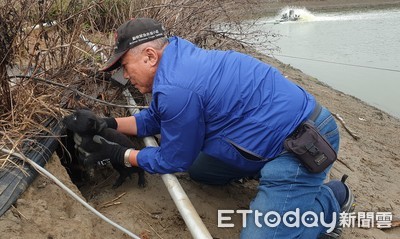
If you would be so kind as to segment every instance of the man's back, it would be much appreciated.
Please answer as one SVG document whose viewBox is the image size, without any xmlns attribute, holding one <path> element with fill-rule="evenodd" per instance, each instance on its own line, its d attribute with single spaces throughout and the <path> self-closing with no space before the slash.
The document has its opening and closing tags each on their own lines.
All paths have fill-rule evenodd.
<svg viewBox="0 0 400 239">
<path fill-rule="evenodd" d="M 156 76 L 153 89 L 155 94 L 166 85 L 189 90 L 196 93 L 201 99 L 204 112 L 204 119 L 206 127 L 205 134 L 205 146 L 222 137 L 229 141 L 255 153 L 265 158 L 274 156 L 281 151 L 284 138 L 293 131 L 295 127 L 307 117 L 315 106 L 314 98 L 298 86 L 287 80 L 274 68 L 251 57 L 237 52 L 227 51 L 204 50 L 180 38 L 170 38 L 170 44 L 165 51 Z M 207 153 L 207 146 L 203 149 Z"/>
</svg>

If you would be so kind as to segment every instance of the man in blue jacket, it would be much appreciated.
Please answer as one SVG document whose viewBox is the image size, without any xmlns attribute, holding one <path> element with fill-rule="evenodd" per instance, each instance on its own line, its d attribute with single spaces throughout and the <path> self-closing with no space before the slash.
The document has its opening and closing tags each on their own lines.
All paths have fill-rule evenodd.
<svg viewBox="0 0 400 239">
<path fill-rule="evenodd" d="M 192 179 L 209 184 L 222 185 L 241 178 L 259 176 L 259 192 L 250 205 L 251 213 L 247 214 L 246 227 L 242 229 L 241 238 L 339 238 L 342 228 L 338 226 L 333 230 L 320 221 L 336 224 L 339 219 L 339 212 L 349 212 L 354 200 L 350 190 L 345 183 L 336 180 L 326 184 L 323 183 L 332 164 L 321 173 L 312 173 L 298 160 L 297 156 L 284 150 L 284 142 L 303 121 L 311 120 L 337 153 L 339 146 L 339 135 L 337 126 L 330 112 L 318 104 L 313 96 L 299 86 L 288 80 L 275 68 L 247 55 L 232 51 L 204 50 L 179 37 L 166 38 L 161 24 L 153 19 L 145 18 L 137 18 L 129 21 L 118 27 L 114 54 L 102 70 L 110 71 L 122 66 L 125 77 L 142 93 L 152 93 L 152 101 L 149 107 L 130 117 L 99 119 L 102 123 L 123 133 L 140 137 L 161 134 L 161 147 L 147 147 L 140 150 L 130 149 L 101 140 L 96 142 L 104 145 L 101 155 L 128 167 L 137 165 L 150 173 L 158 173 L 163 174 L 188 171 Z M 317 215 L 324 214 L 321 218 L 313 218 L 317 222 L 302 223 L 298 226 L 289 225 L 282 223 L 272 224 L 277 219 L 283 219 L 286 212 L 298 212 L 303 215 L 308 212 L 313 212 Z"/>
</svg>

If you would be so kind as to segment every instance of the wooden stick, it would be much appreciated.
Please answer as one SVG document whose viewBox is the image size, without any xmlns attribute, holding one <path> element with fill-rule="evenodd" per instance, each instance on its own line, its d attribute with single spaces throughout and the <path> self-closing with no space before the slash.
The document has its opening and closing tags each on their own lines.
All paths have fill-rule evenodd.
<svg viewBox="0 0 400 239">
<path fill-rule="evenodd" d="M 358 140 L 360 139 L 360 137 L 347 127 L 344 120 L 343 119 L 339 114 L 332 114 L 334 115 L 336 119 L 338 119 L 345 129 L 353 138 L 353 139 Z"/>
<path fill-rule="evenodd" d="M 123 204 L 120 202 L 111 202 L 113 203 L 104 204 L 100 207 L 102 208 L 105 208 L 113 206 Z"/>
<path fill-rule="evenodd" d="M 341 159 L 339 158 L 337 158 L 337 162 L 338 161 L 344 165 L 350 170 L 354 172 L 354 170 L 346 163 Z"/>
<path fill-rule="evenodd" d="M 163 239 L 163 237 L 160 237 L 162 236 L 158 233 L 157 232 L 149 223 L 145 221 L 145 222 L 153 231 L 160 239 Z"/>
<path fill-rule="evenodd" d="M 28 220 L 28 218 L 21 213 L 14 205 L 11 205 L 12 209 L 16 211 L 17 214 L 18 212 L 19 217 L 21 217 L 26 220 Z"/>
<path fill-rule="evenodd" d="M 114 202 L 122 197 L 127 193 L 125 192 L 121 194 L 115 198 L 103 204 L 106 204 Z"/>
<path fill-rule="evenodd" d="M 143 212 L 149 215 L 150 216 L 152 216 L 152 214 L 144 209 L 140 206 L 138 205 L 136 205 L 134 206 Z"/>
</svg>

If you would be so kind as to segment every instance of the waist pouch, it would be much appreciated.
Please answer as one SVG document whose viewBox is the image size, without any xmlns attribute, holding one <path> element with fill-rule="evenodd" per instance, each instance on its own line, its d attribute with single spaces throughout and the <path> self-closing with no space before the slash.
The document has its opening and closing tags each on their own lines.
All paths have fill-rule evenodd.
<svg viewBox="0 0 400 239">
<path fill-rule="evenodd" d="M 301 124 L 295 131 L 294 133 L 285 140 L 284 145 L 285 149 L 290 152 L 295 154 L 301 162 L 310 172 L 315 173 L 319 173 L 323 171 L 337 159 L 337 155 L 335 151 L 330 144 L 319 132 L 312 122 L 306 121 Z"/>
</svg>

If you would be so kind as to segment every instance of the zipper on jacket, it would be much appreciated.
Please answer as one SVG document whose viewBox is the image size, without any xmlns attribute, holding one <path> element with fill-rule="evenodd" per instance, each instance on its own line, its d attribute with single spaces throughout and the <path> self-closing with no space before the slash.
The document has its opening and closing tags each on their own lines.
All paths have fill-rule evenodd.
<svg viewBox="0 0 400 239">
<path fill-rule="evenodd" d="M 264 161 L 264 158 L 258 155 L 256 155 L 252 152 L 240 146 L 228 139 L 226 140 L 245 158 L 249 160 L 256 161 Z"/>
</svg>

